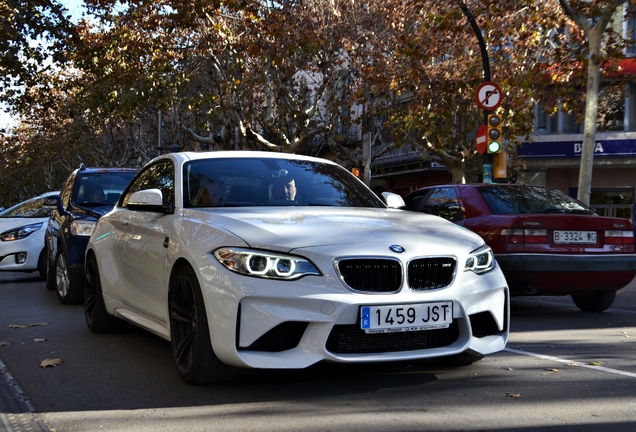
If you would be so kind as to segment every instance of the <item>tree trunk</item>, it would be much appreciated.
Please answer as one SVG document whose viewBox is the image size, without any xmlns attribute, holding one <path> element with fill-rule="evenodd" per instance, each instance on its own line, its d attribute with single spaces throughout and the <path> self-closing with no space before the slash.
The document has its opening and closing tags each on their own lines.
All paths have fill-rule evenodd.
<svg viewBox="0 0 636 432">
<path fill-rule="evenodd" d="M 588 41 L 589 53 L 587 73 L 587 83 L 583 141 L 577 195 L 578 200 L 588 205 L 590 204 L 590 196 L 592 181 L 593 164 L 598 112 L 598 95 L 600 75 L 600 65 L 599 60 L 601 41 L 603 30 L 597 26 L 591 29 L 588 34 Z"/>
</svg>

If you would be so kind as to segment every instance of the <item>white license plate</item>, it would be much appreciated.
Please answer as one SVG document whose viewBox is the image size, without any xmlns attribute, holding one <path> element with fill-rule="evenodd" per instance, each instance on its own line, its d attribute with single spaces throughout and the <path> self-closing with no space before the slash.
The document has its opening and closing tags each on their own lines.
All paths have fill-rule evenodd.
<svg viewBox="0 0 636 432">
<path fill-rule="evenodd" d="M 553 240 L 555 244 L 595 244 L 597 241 L 596 231 L 580 231 L 558 230 L 553 231 Z"/>
<path fill-rule="evenodd" d="M 361 307 L 361 328 L 367 333 L 377 333 L 400 332 L 435 329 L 448 328 L 452 322 L 453 316 L 453 303 L 450 301 L 439 302 L 405 305 L 373 306 L 367 306 Z"/>
</svg>

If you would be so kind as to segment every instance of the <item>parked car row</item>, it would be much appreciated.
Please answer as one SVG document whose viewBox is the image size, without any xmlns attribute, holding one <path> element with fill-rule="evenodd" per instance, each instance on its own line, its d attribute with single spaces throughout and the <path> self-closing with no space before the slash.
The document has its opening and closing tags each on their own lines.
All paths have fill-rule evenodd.
<svg viewBox="0 0 636 432">
<path fill-rule="evenodd" d="M 469 364 L 506 347 L 509 329 L 509 298 L 518 295 L 571 295 L 578 308 L 596 313 L 610 307 L 618 290 L 630 283 L 636 274 L 633 225 L 627 219 L 599 217 L 592 209 L 556 190 L 534 186 L 493 184 L 432 186 L 416 191 L 404 198 L 387 192 L 380 198 L 343 167 L 324 159 L 277 153 L 236 151 L 232 152 L 178 152 L 157 157 L 141 169 L 80 167 L 68 177 L 60 192 L 47 193 L 0 213 L 1 246 L 12 245 L 11 252 L 0 251 L 0 270 L 38 271 L 63 304 L 83 303 L 86 322 L 92 333 L 122 332 L 131 323 L 170 341 L 177 372 L 186 383 L 199 384 L 229 380 L 234 368 L 303 368 L 321 361 L 352 363 L 407 360 L 430 358 L 454 364 Z"/>
</svg>

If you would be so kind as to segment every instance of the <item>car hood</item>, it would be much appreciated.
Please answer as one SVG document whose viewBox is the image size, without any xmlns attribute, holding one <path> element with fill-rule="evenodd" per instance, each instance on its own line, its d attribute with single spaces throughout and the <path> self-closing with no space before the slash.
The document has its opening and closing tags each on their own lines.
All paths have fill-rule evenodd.
<svg viewBox="0 0 636 432">
<path fill-rule="evenodd" d="M 241 207 L 237 208 L 205 211 L 209 216 L 210 223 L 233 233 L 252 247 L 289 251 L 293 249 L 357 243 L 372 243 L 421 245 L 423 244 L 461 245 L 472 251 L 485 243 L 477 234 L 438 217 L 400 210 L 357 208 L 297 208 L 282 207 L 262 209 Z"/>
<path fill-rule="evenodd" d="M 17 228 L 37 223 L 43 223 L 47 222 L 49 218 L 0 218 L 0 233 Z"/>
<path fill-rule="evenodd" d="M 102 216 L 109 212 L 113 209 L 113 205 L 80 205 L 76 204 L 71 206 L 71 212 L 77 217 L 98 219 Z"/>
</svg>

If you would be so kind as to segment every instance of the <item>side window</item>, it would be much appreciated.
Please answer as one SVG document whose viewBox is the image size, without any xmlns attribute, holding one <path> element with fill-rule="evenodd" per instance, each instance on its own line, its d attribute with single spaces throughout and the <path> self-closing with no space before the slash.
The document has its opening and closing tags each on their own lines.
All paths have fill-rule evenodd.
<svg viewBox="0 0 636 432">
<path fill-rule="evenodd" d="M 457 194 L 455 188 L 449 187 L 442 188 L 436 188 L 428 198 L 421 211 L 431 214 L 436 215 L 453 222 L 461 220 L 463 218 Z"/>
<path fill-rule="evenodd" d="M 412 197 L 405 203 L 408 210 L 417 211 L 419 208 L 423 200 L 426 196 L 428 193 L 428 191 L 424 191 L 418 195 Z"/>
<path fill-rule="evenodd" d="M 65 209 L 70 202 L 73 191 L 73 187 L 75 184 L 75 180 L 79 172 L 75 171 L 69 177 L 63 186 L 60 193 L 61 200 Z"/>
<path fill-rule="evenodd" d="M 148 189 L 157 189 L 161 190 L 163 198 L 163 205 L 174 207 L 174 169 L 171 161 L 163 160 L 152 165 L 143 170 L 134 180 L 129 187 L 123 200 L 123 206 L 125 207 L 131 194 L 137 191 Z"/>
</svg>

